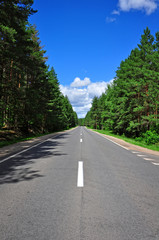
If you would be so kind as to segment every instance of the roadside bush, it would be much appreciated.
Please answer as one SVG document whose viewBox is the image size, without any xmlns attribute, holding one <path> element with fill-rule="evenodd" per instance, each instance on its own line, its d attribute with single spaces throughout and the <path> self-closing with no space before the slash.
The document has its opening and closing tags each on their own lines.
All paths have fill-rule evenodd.
<svg viewBox="0 0 159 240">
<path fill-rule="evenodd" d="M 157 131 L 153 131 L 149 130 L 147 132 L 143 134 L 143 138 L 146 143 L 146 144 L 151 145 L 149 144 L 154 144 L 159 142 L 159 135 L 155 132 Z"/>
<path fill-rule="evenodd" d="M 143 137 L 136 137 L 135 140 L 139 142 L 142 142 L 143 141 Z"/>
</svg>

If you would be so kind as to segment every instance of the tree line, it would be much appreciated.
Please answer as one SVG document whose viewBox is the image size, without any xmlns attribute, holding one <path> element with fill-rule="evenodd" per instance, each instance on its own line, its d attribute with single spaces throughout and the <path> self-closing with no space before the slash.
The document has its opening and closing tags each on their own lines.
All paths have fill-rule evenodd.
<svg viewBox="0 0 159 240">
<path fill-rule="evenodd" d="M 132 50 L 128 58 L 121 62 L 120 66 L 116 72 L 116 76 L 113 83 L 109 84 L 105 92 L 99 97 L 94 97 L 90 111 L 87 114 L 84 120 L 85 125 L 97 129 L 105 129 L 110 130 L 115 133 L 121 135 L 123 134 L 129 137 L 139 137 L 149 131 L 155 132 L 159 134 L 159 32 L 155 33 L 155 38 L 151 33 L 148 26 L 144 31 L 139 44 L 136 48 Z"/>
<path fill-rule="evenodd" d="M 29 16 L 37 12 L 32 8 L 33 0 L 6 0 L 4 1 L 0 1 L 0 76 L 0 129 L 12 129 L 16 131 L 20 131 L 26 133 L 30 131 L 41 132 L 51 132 L 57 130 L 65 129 L 73 127 L 77 124 L 77 115 L 73 110 L 68 98 L 61 93 L 57 76 L 53 67 L 50 69 L 46 62 L 47 58 L 45 55 L 46 51 L 41 47 L 41 43 L 35 26 L 30 24 L 28 20 Z"/>
</svg>

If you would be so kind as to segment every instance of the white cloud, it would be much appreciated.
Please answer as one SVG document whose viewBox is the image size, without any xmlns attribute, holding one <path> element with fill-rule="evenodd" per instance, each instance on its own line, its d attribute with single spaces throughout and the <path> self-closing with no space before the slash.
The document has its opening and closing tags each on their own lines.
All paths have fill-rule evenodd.
<svg viewBox="0 0 159 240">
<path fill-rule="evenodd" d="M 84 118 L 85 117 L 87 112 L 89 111 L 91 107 L 91 103 L 89 104 L 87 104 L 81 107 L 75 107 L 77 106 L 73 107 L 73 108 L 76 113 L 77 113 L 79 118 Z"/>
<path fill-rule="evenodd" d="M 86 77 L 86 78 L 83 79 L 85 80 L 82 80 L 79 78 L 77 76 L 71 84 L 71 87 L 82 87 L 86 86 L 90 84 L 90 79 Z"/>
<path fill-rule="evenodd" d="M 67 95 L 72 105 L 74 110 L 78 115 L 79 118 L 84 118 L 87 112 L 90 110 L 93 97 L 96 96 L 100 97 L 99 96 L 103 93 L 104 93 L 106 88 L 108 87 L 106 86 L 114 80 L 109 81 L 111 82 L 103 82 L 105 81 L 100 82 L 92 83 L 89 78 L 85 78 L 84 80 L 81 80 L 79 78 L 74 78 L 80 80 L 76 81 L 74 80 L 71 84 L 70 86 L 66 86 L 60 85 L 61 92 L 65 95 Z M 82 81 L 82 84 L 73 84 L 76 83 L 81 83 L 81 81 Z M 84 84 L 85 81 L 85 86 Z M 87 82 L 87 86 L 86 84 Z"/>
<path fill-rule="evenodd" d="M 120 15 L 120 11 L 116 10 L 113 10 L 112 15 Z"/>
<path fill-rule="evenodd" d="M 156 0 L 119 0 L 119 7 L 121 11 L 130 11 L 131 9 L 142 10 L 147 11 L 145 12 L 149 15 L 157 9 L 157 5 Z"/>
<path fill-rule="evenodd" d="M 95 96 L 100 97 L 98 96 L 102 95 L 103 92 L 105 92 L 105 90 L 107 87 L 108 83 L 103 81 L 104 82 L 100 82 L 92 83 L 90 84 L 87 89 L 88 91 L 89 96 L 92 98 Z"/>
<path fill-rule="evenodd" d="M 107 23 L 112 23 L 116 21 L 116 18 L 111 17 L 107 17 L 106 20 Z"/>
</svg>

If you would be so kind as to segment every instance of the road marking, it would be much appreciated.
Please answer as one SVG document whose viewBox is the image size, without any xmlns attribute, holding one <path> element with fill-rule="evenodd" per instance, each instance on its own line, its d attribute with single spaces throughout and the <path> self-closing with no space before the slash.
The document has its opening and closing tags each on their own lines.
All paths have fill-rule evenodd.
<svg viewBox="0 0 159 240">
<path fill-rule="evenodd" d="M 106 137 L 103 137 L 110 141 L 119 146 L 127 150 L 129 150 L 129 149 L 117 143 L 110 139 Z M 101 134 L 101 136 L 102 136 L 102 135 Z"/>
<path fill-rule="evenodd" d="M 119 146 L 129 151 L 129 149 L 117 143 L 110 139 L 105 136 L 104 136 L 101 134 L 97 132 L 94 132 L 92 129 L 92 132 L 98 134 L 102 137 L 108 140 L 109 141 L 110 141 Z M 90 129 L 89 131 L 91 131 Z"/>
<path fill-rule="evenodd" d="M 155 163 L 153 162 L 151 163 L 157 166 L 159 166 L 159 163 Z"/>
<path fill-rule="evenodd" d="M 138 155 L 136 156 L 142 157 L 146 157 L 146 155 Z"/>
<path fill-rule="evenodd" d="M 134 151 L 131 153 L 138 154 L 140 152 L 134 152 Z"/>
<path fill-rule="evenodd" d="M 77 187 L 84 187 L 84 183 L 83 168 L 83 162 L 79 161 L 78 164 L 78 172 L 77 183 Z"/>
<path fill-rule="evenodd" d="M 154 161 L 154 159 L 148 158 L 142 158 L 145 160 L 150 161 Z"/>
<path fill-rule="evenodd" d="M 19 155 L 22 153 L 23 153 L 35 147 L 39 146 L 39 145 L 44 143 L 48 141 L 52 141 L 52 138 L 58 137 L 57 136 L 56 134 L 55 136 L 44 141 L 30 147 L 17 153 L 6 158 L 1 161 L 0 160 L 0 164 L 6 161 Z M 62 134 L 58 135 L 59 136 Z"/>
<path fill-rule="evenodd" d="M 84 140 L 80 139 L 80 143 L 81 142 Z"/>
</svg>

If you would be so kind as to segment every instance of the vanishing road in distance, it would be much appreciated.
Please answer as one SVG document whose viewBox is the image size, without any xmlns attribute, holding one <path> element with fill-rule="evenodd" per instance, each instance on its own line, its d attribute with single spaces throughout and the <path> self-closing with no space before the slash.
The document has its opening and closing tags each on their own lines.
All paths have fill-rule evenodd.
<svg viewBox="0 0 159 240">
<path fill-rule="evenodd" d="M 1 159 L 0 166 L 0 240 L 159 240 L 159 157 L 130 151 L 110 141 L 104 137 L 84 127 L 78 127 L 70 131 L 65 132 L 48 139 L 42 143 L 28 149 L 15 155 L 5 159 Z"/>
</svg>

